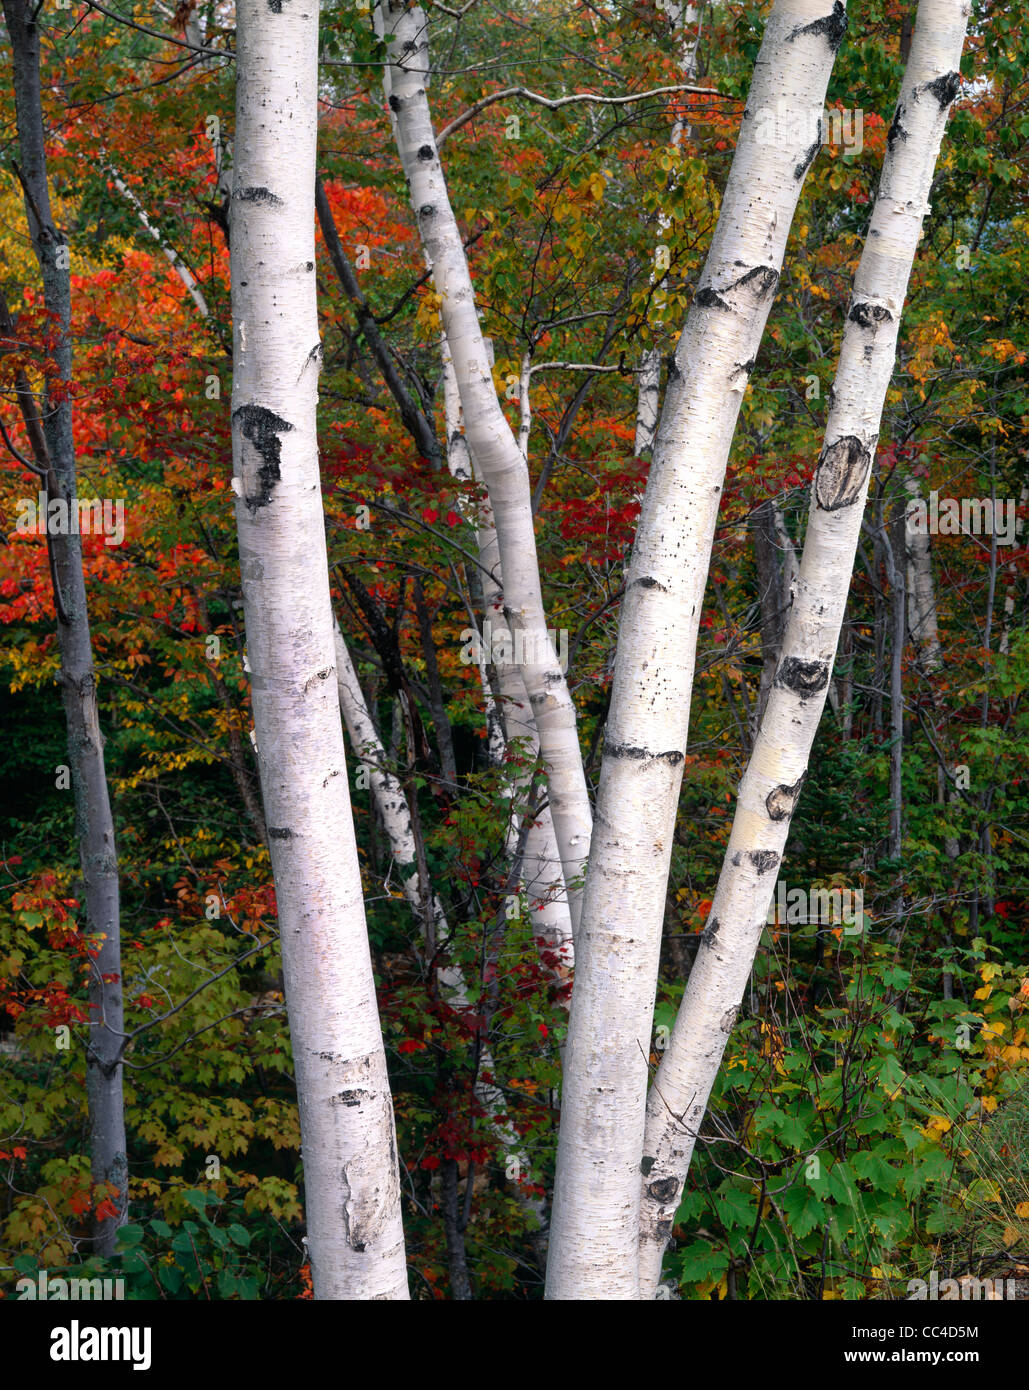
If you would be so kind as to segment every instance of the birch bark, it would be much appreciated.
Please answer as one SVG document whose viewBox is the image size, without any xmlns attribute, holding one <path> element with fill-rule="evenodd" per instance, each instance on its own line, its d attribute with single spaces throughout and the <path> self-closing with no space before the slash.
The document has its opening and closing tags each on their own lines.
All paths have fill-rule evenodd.
<svg viewBox="0 0 1029 1390">
<path fill-rule="evenodd" d="M 661 353 L 657 347 L 649 347 L 642 356 L 639 372 L 634 452 L 637 457 L 650 450 L 653 444 L 659 416 L 661 364 Z M 699 11 L 692 3 L 678 4 L 672 3 L 661 3 L 660 7 L 669 15 L 674 28 L 678 30 L 681 47 L 681 75 L 688 83 L 696 76 L 696 57 L 700 38 Z M 672 148 L 676 148 L 691 135 L 691 128 L 677 118 L 674 123 L 671 138 Z M 669 223 L 663 212 L 658 219 L 659 238 L 666 232 Z"/>
<path fill-rule="evenodd" d="M 622 605 L 611 701 L 580 930 L 567 1048 L 547 1295 L 557 1298 L 638 1298 L 639 1180 L 649 1048 L 669 863 L 687 737 L 690 696 L 704 589 L 730 442 L 778 279 L 789 228 L 808 167 L 816 156 L 826 86 L 846 23 L 844 5 L 826 0 L 777 0 L 766 27 L 712 245 L 673 361 Z M 785 109 L 791 116 L 779 130 L 767 117 Z"/>
<path fill-rule="evenodd" d="M 426 946 L 434 953 L 440 943 L 445 945 L 450 933 L 443 905 L 420 871 L 411 814 L 402 785 L 386 765 L 386 753 L 371 718 L 344 637 L 336 623 L 335 638 L 339 700 L 352 746 L 367 772 L 370 789 L 384 827 L 405 896 L 412 909 Z M 514 1127 L 506 1116 L 507 1106 L 503 1091 L 481 1075 L 497 1073 L 488 1043 L 483 1044 L 474 1092 L 508 1161 L 516 1160 L 522 1173 L 530 1173 L 530 1164 Z M 445 1002 L 458 1011 L 470 1010 L 465 976 L 459 967 L 449 964 L 436 967 L 436 978 Z M 519 1190 L 519 1196 L 526 1209 L 535 1217 L 542 1232 L 546 1229 L 545 1204 Z"/>
<path fill-rule="evenodd" d="M 387 41 L 388 59 L 384 82 L 401 163 L 409 183 L 411 203 L 441 303 L 441 315 L 456 374 L 470 450 L 489 493 L 502 565 L 504 614 L 508 626 L 518 638 L 516 656 L 530 700 L 546 771 L 552 818 L 568 890 L 573 929 L 578 919 L 579 889 L 589 844 L 591 816 L 571 694 L 546 626 L 539 575 L 528 468 L 500 407 L 476 310 L 473 287 L 437 151 L 426 92 L 429 78 L 428 25 L 422 9 L 385 0 L 374 9 L 376 31 Z"/>
<path fill-rule="evenodd" d="M 662 1258 L 680 1198 L 696 1136 L 751 970 L 826 695 L 844 613 L 885 396 L 893 368 L 901 312 L 949 107 L 959 87 L 958 70 L 968 14 L 967 0 L 920 0 L 910 59 L 904 77 L 871 222 L 855 282 L 835 380 L 825 439 L 814 478 L 807 534 L 790 619 L 777 672 L 752 756 L 741 784 L 737 809 L 712 909 L 678 1017 L 648 1099 L 643 1168 L 640 1258 L 642 1297 L 654 1297 Z"/>
<path fill-rule="evenodd" d="M 100 726 L 80 535 L 53 534 L 49 537 L 58 610 L 57 636 L 77 834 L 88 934 L 99 939 L 99 953 L 93 958 L 89 989 L 90 1022 L 85 1065 L 92 1183 L 109 1184 L 117 1215 L 94 1223 L 94 1252 L 107 1257 L 114 1253 L 117 1229 L 126 1219 L 128 1184 L 121 1059 L 124 1030 L 121 965 L 118 862 Z M 71 393 L 64 387 L 72 380 L 71 296 L 70 263 L 66 239 L 54 226 L 49 193 L 40 74 L 40 38 L 34 21 L 40 7 L 22 0 L 4 0 L 3 7 L 13 55 L 13 81 L 21 174 L 30 236 L 40 266 L 45 307 L 53 317 L 55 374 L 45 380 L 41 414 L 46 463 L 61 493 L 75 506 L 77 476 Z"/>
<path fill-rule="evenodd" d="M 513 660 L 513 641 L 504 616 L 500 549 L 488 494 L 479 504 L 476 525 L 479 570 L 485 628 L 491 641 L 479 643 L 479 668 L 485 702 L 491 762 L 497 767 L 503 762 L 509 742 L 521 739 L 524 774 L 511 778 L 508 800 L 513 804 L 528 787 L 539 752 L 539 738 L 520 669 Z M 574 964 L 574 948 L 568 898 L 549 803 L 545 802 L 536 814 L 525 838 L 522 874 L 534 937 L 545 968 L 560 984 L 568 984 Z M 445 338 L 443 342 L 444 393 L 448 464 L 451 474 L 459 480 L 482 480 L 469 450 L 451 354 Z M 524 455 L 528 440 L 529 396 L 526 374 L 523 391 L 519 446 Z M 501 704 L 499 711 L 491 695 L 487 664 L 492 655 Z M 509 847 L 517 838 L 518 826 L 514 816 L 509 827 Z"/>
<path fill-rule="evenodd" d="M 321 357 L 315 291 L 314 200 L 318 63 L 318 8 L 243 0 L 237 5 L 237 91 L 231 251 L 234 364 L 232 423 L 236 511 L 258 759 L 278 908 L 285 987 L 300 1112 L 308 1234 L 314 1293 L 317 1299 L 406 1299 L 408 1295 L 393 1111 L 378 1015 L 349 795 L 339 706 L 316 432 L 317 383 Z"/>
</svg>

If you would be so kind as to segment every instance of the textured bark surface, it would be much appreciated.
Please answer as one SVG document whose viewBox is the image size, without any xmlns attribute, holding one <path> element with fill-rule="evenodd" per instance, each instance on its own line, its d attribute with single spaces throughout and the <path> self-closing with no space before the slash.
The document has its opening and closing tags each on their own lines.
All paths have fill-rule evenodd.
<svg viewBox="0 0 1029 1390">
<path fill-rule="evenodd" d="M 577 962 L 566 1057 L 548 1291 L 550 1298 L 637 1298 L 639 1291 L 637 1256 L 640 1168 L 649 1052 L 666 886 L 688 729 L 688 716 L 701 608 L 727 458 L 742 398 L 776 289 L 788 232 L 813 150 L 805 148 L 807 131 L 793 129 L 772 147 L 758 140 L 758 112 L 781 103 L 817 121 L 845 21 L 844 6 L 824 0 L 778 0 L 768 20 L 717 225 L 696 296 L 674 356 L 624 597 L 587 882 L 576 946 Z"/>
<path fill-rule="evenodd" d="M 891 139 L 854 288 L 834 385 L 824 444 L 814 479 L 808 528 L 783 650 L 753 753 L 743 778 L 729 843 L 704 936 L 675 1025 L 648 1099 L 643 1165 L 640 1260 L 642 1297 L 654 1298 L 663 1256 L 710 1092 L 750 974 L 827 691 L 845 607 L 884 402 L 893 367 L 901 313 L 948 111 L 958 86 L 957 74 L 967 19 L 967 0 L 921 0 L 910 59 L 903 82 L 893 129 L 903 133 Z"/>
<path fill-rule="evenodd" d="M 458 385 L 469 447 L 489 493 L 502 563 L 504 616 L 509 629 L 520 634 L 518 663 L 528 692 L 547 775 L 551 813 L 567 886 L 573 925 L 577 922 L 580 894 L 576 887 L 584 871 L 591 826 L 590 806 L 577 734 L 575 706 L 547 629 L 539 577 L 528 467 L 500 407 L 478 318 L 468 267 L 436 147 L 427 96 L 429 59 L 427 21 L 422 10 L 385 3 L 375 9 L 376 26 L 387 42 L 389 59 L 384 80 L 399 154 L 409 185 L 411 203 L 441 303 L 440 311 Z"/>
<path fill-rule="evenodd" d="M 908 523 L 906 529 L 907 566 L 906 579 L 907 603 L 907 622 L 911 639 L 921 651 L 923 668 L 927 671 L 938 669 L 943 659 L 939 640 L 935 586 L 933 580 L 930 538 L 927 530 L 911 524 L 911 516 L 920 498 L 919 484 L 910 476 L 904 483 L 908 496 Z"/>
<path fill-rule="evenodd" d="M 525 797 L 539 753 L 538 733 L 520 668 L 513 659 L 513 642 L 504 616 L 500 550 L 489 494 L 480 501 L 475 519 L 478 556 L 478 588 L 481 594 L 484 623 L 489 625 L 490 651 L 481 643 L 479 667 L 486 708 L 490 759 L 495 767 L 504 763 L 510 741 L 520 740 L 520 768 L 509 780 L 508 795 L 512 803 Z M 549 803 L 545 799 L 524 840 L 521 877 L 532 922 L 533 935 L 547 971 L 560 983 L 568 983 L 574 963 L 574 949 L 569 904 Z M 443 345 L 444 391 L 448 466 L 454 478 L 482 481 L 468 447 L 452 359 L 445 338 Z M 527 386 L 523 391 L 522 425 L 519 431 L 519 446 L 523 453 L 527 444 Z M 496 676 L 498 701 L 493 699 L 488 671 L 491 658 Z M 519 824 L 515 816 L 509 828 L 509 848 L 518 837 Z"/>
<path fill-rule="evenodd" d="M 318 6 L 269 5 L 266 0 L 242 0 L 237 8 L 237 94 L 231 254 L 234 361 L 232 408 L 234 487 L 258 761 L 278 908 L 285 987 L 300 1112 L 308 1240 L 316 1299 L 407 1299 L 408 1293 L 393 1112 L 378 1014 L 350 804 L 340 715 L 316 434 L 317 383 L 321 356 L 315 294 L 314 199 L 317 100 Z"/>
<path fill-rule="evenodd" d="M 80 536 L 55 534 L 49 538 L 55 583 L 64 617 L 57 623 L 62 697 L 65 714 L 87 933 L 98 940 L 89 986 L 90 1016 L 86 1068 L 92 1182 L 109 1185 L 118 1214 L 94 1225 L 94 1251 L 107 1257 L 114 1253 L 117 1228 L 125 1222 L 128 1184 L 121 1059 L 123 1020 L 118 863 L 99 718 Z M 53 224 L 48 183 L 39 66 L 39 33 L 31 21 L 39 7 L 21 0 L 4 0 L 3 8 L 12 47 L 18 143 L 29 230 L 40 267 L 46 308 L 52 314 L 57 336 L 53 356 L 58 374 L 45 382 L 41 414 L 46 458 L 64 498 L 75 499 L 77 490 L 71 394 L 59 388 L 72 379 L 71 286 L 66 240 Z"/>
</svg>

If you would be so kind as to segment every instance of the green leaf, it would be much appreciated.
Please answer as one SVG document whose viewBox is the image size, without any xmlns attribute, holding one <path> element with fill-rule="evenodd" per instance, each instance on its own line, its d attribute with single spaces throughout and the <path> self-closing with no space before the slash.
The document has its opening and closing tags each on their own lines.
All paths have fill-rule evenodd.
<svg viewBox="0 0 1029 1390">
<path fill-rule="evenodd" d="M 824 1207 L 816 1192 L 805 1183 L 797 1183 L 785 1192 L 779 1200 L 794 1233 L 798 1238 L 803 1239 L 824 1222 Z"/>
<path fill-rule="evenodd" d="M 246 1228 L 236 1222 L 227 1227 L 227 1233 L 234 1243 L 244 1248 L 248 1248 L 251 1242 L 251 1238 L 249 1233 Z"/>
<path fill-rule="evenodd" d="M 128 1224 L 118 1229 L 116 1240 L 118 1245 L 125 1249 L 129 1249 L 142 1243 L 145 1237 L 145 1232 L 142 1226 L 134 1224 Z"/>
</svg>

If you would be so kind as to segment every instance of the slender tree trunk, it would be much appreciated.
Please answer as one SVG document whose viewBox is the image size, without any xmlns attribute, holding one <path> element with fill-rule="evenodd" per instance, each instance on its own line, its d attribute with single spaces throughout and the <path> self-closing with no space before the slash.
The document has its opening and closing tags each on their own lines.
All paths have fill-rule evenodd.
<svg viewBox="0 0 1029 1390">
<path fill-rule="evenodd" d="M 539 738 L 520 669 L 513 659 L 513 642 L 504 614 L 500 548 L 488 494 L 478 505 L 476 520 L 479 584 L 484 622 L 491 641 L 479 643 L 479 668 L 486 710 L 490 760 L 493 767 L 503 764 L 510 740 L 521 739 L 520 770 L 510 778 L 507 797 L 512 806 L 530 785 L 539 750 Z M 547 972 L 561 985 L 568 984 L 575 959 L 568 899 L 549 803 L 545 801 L 536 813 L 525 840 L 521 871 L 535 940 Z M 448 468 L 458 480 L 482 480 L 468 447 L 458 389 L 449 347 L 443 338 L 444 394 Z M 492 696 L 487 666 L 491 658 L 496 672 L 499 706 Z M 517 836 L 517 818 L 513 816 L 509 831 L 509 847 Z M 527 430 L 519 429 L 520 447 L 527 444 Z"/>
<path fill-rule="evenodd" d="M 444 909 L 431 884 L 417 840 L 411 809 L 402 785 L 388 767 L 386 754 L 371 717 L 344 638 L 337 622 L 334 630 L 339 700 L 352 747 L 367 773 L 372 797 L 386 833 L 403 892 L 413 911 L 429 960 L 449 942 L 450 931 Z M 516 1130 L 506 1117 L 507 1105 L 502 1089 L 482 1079 L 481 1073 L 496 1073 L 488 1041 L 482 1045 L 474 1091 L 507 1161 L 514 1158 L 526 1174 L 531 1168 Z M 460 967 L 449 963 L 436 966 L 436 980 L 445 1002 L 458 1011 L 470 1011 L 466 980 Z M 523 1204 L 544 1231 L 547 1224 L 544 1203 L 519 1191 Z"/>
<path fill-rule="evenodd" d="M 638 380 L 637 412 L 634 453 L 638 457 L 652 449 L 659 418 L 661 363 L 660 349 L 653 345 L 642 354 Z M 696 75 L 696 58 L 700 35 L 698 9 L 688 1 L 682 5 L 670 3 L 662 6 L 670 16 L 679 41 L 681 57 L 680 67 L 682 79 L 690 83 Z M 671 140 L 672 147 L 677 148 L 691 136 L 691 128 L 677 118 L 673 125 Z M 662 239 L 669 226 L 669 220 L 662 211 L 658 218 L 658 236 Z"/>
<path fill-rule="evenodd" d="M 690 699 L 703 595 L 730 442 L 778 280 L 789 229 L 806 172 L 819 147 L 818 131 L 828 77 L 845 28 L 845 7 L 825 0 L 778 0 L 768 21 L 714 237 L 697 293 L 674 357 L 623 601 L 595 822 L 580 930 L 566 1057 L 547 1295 L 557 1299 L 637 1298 L 639 1193 L 648 1058 L 670 856 L 687 738 Z M 809 116 L 806 131 L 795 120 L 770 144 L 762 114 L 784 108 Z"/>
<path fill-rule="evenodd" d="M 386 39 L 389 60 L 384 79 L 399 155 L 409 183 L 411 202 L 441 302 L 441 317 L 454 364 L 469 446 L 489 492 L 503 569 L 505 619 L 518 640 L 516 656 L 530 699 L 546 770 L 552 816 L 569 895 L 573 927 L 578 919 L 579 889 L 589 844 L 591 813 L 577 734 L 575 706 L 546 626 L 537 558 L 528 467 L 500 407 L 477 314 L 468 267 L 437 152 L 426 91 L 429 76 L 428 27 L 424 11 L 386 0 L 375 8 L 376 31 Z"/>
<path fill-rule="evenodd" d="M 1017 560 L 1012 560 L 1005 567 L 1007 574 L 1007 588 L 1004 601 L 1002 627 L 998 650 L 1000 654 L 1006 654 L 1009 649 L 1011 627 L 1016 609 L 1016 597 L 1019 585 Z M 1016 552 L 1020 549 L 1025 523 L 1020 514 L 1016 517 L 1015 530 L 1015 543 L 1014 548 Z M 1020 513 L 1029 501 L 1029 485 L 1022 485 L 1018 506 Z"/>
<path fill-rule="evenodd" d="M 891 589 L 890 609 L 891 613 L 890 705 L 891 719 L 890 766 L 890 814 L 888 853 L 891 860 L 900 861 L 902 851 L 903 801 L 902 783 L 904 726 L 903 681 L 903 659 L 906 631 L 905 611 L 906 603 L 905 525 L 903 504 L 897 501 L 885 541 L 886 554 L 890 557 L 889 573 Z"/>
<path fill-rule="evenodd" d="M 315 292 L 314 203 L 318 61 L 318 8 L 243 0 L 237 6 L 237 93 L 231 253 L 234 360 L 232 423 L 236 511 L 258 759 L 278 908 L 284 978 L 301 1120 L 309 1253 L 316 1299 L 406 1299 L 408 1295 L 394 1120 L 366 928 L 340 717 L 316 431 L 317 383 L 321 357 Z"/>
<path fill-rule="evenodd" d="M 906 535 L 907 567 L 905 588 L 907 593 L 908 625 L 912 641 L 922 654 L 922 663 L 926 672 L 938 669 L 942 661 L 942 654 L 939 640 L 935 588 L 933 581 L 931 551 L 928 530 L 913 525 L 911 519 L 920 499 L 918 482 L 912 477 L 907 477 L 904 485 L 908 495 Z"/>
<path fill-rule="evenodd" d="M 825 700 L 845 607 L 883 406 L 892 371 L 902 308 L 949 107 L 959 87 L 958 70 L 968 11 L 964 0 L 923 0 L 870 226 L 852 294 L 823 446 L 813 484 L 810 517 L 792 611 L 779 666 L 754 750 L 743 779 L 730 839 L 702 944 L 675 1025 L 648 1099 L 643 1166 L 640 1263 L 643 1297 L 655 1296 L 663 1257 L 700 1124 L 748 980 Z"/>
<path fill-rule="evenodd" d="M 778 657 L 792 599 L 792 591 L 798 572 L 795 550 L 786 528 L 781 510 L 773 499 L 768 499 L 757 507 L 753 514 L 753 539 L 760 609 L 760 631 L 762 655 L 762 672 L 756 718 L 759 723 L 765 707 L 778 661 Z"/>
<path fill-rule="evenodd" d="M 58 613 L 59 679 L 65 713 L 78 845 L 84 888 L 86 931 L 99 948 L 92 960 L 89 991 L 90 1014 L 86 1064 L 92 1182 L 107 1185 L 118 1215 L 94 1223 L 94 1250 L 105 1257 L 114 1254 L 117 1229 L 126 1219 L 128 1179 L 123 1100 L 122 1040 L 124 1031 L 117 852 L 100 727 L 80 536 L 55 534 L 49 537 Z M 40 266 L 45 307 L 52 318 L 55 340 L 51 355 L 57 372 L 45 380 L 42 419 L 47 468 L 70 507 L 76 507 L 77 479 L 73 432 L 70 258 L 65 237 L 54 225 L 49 193 L 40 76 L 39 5 L 22 0 L 2 0 L 11 43 L 20 168 L 30 235 Z"/>
</svg>

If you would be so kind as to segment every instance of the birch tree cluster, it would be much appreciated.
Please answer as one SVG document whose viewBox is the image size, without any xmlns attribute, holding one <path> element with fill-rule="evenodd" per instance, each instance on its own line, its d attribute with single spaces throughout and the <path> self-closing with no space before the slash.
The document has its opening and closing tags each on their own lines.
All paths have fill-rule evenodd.
<svg viewBox="0 0 1029 1390">
<path fill-rule="evenodd" d="M 0 1264 L 21 1278 L 119 1276 L 138 1300 L 859 1300 L 908 1297 L 915 1280 L 1005 1273 L 1029 1261 L 1027 635 L 1026 67 L 1029 43 L 1011 0 L 837 0 L 469 4 L 273 0 L 53 8 L 2 0 L 6 156 L 0 181 L 1 711 L 9 737 L 0 756 Z"/>
</svg>

